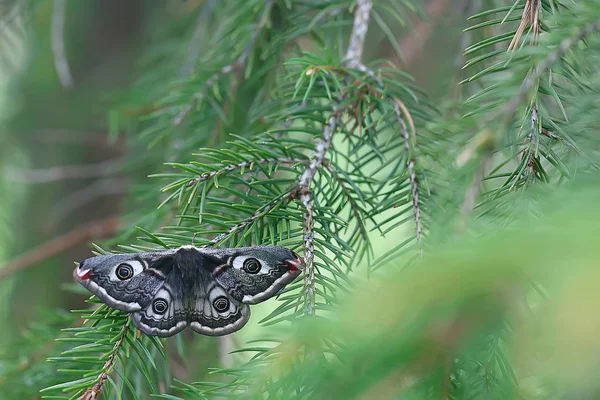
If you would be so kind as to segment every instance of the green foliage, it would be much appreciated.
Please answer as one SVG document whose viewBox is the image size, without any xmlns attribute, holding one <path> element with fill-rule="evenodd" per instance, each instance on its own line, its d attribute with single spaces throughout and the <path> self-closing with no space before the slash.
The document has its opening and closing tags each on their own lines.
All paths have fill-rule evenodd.
<svg viewBox="0 0 600 400">
<path fill-rule="evenodd" d="M 166 21 L 160 9 L 152 9 L 144 23 L 145 43 L 136 82 L 122 94 L 108 119 L 112 140 L 127 143 L 126 158 L 119 167 L 131 174 L 132 184 L 123 215 L 124 230 L 102 246 L 130 252 L 186 245 L 228 247 L 281 244 L 303 254 L 306 264 L 305 276 L 282 291 L 259 323 L 255 339 L 234 345 L 232 364 L 184 365 L 189 374 L 177 374 L 175 366 L 188 355 L 223 344 L 207 338 L 179 336 L 164 340 L 138 335 L 127 314 L 110 309 L 92 297 L 87 309 L 52 313 L 32 325 L 22 339 L 0 346 L 0 390 L 12 398 L 32 398 L 40 390 L 45 398 L 166 399 L 243 398 L 388 398 L 501 399 L 592 398 L 598 393 L 593 381 L 598 354 L 587 354 L 599 327 L 592 307 L 598 300 L 589 284 L 598 275 L 591 267 L 598 257 L 594 179 L 569 182 L 586 174 L 597 180 L 598 78 L 600 3 L 596 0 L 561 3 L 557 1 L 485 2 L 470 19 L 459 101 L 429 99 L 410 77 L 386 59 L 365 63 L 348 55 L 366 27 L 401 54 L 395 31 L 408 23 L 407 11 L 418 12 L 418 6 L 407 1 L 375 1 L 365 21 L 357 17 L 371 1 L 254 0 L 241 2 L 207 0 L 196 11 Z M 568 306 L 583 308 L 566 320 L 576 325 L 591 316 L 589 329 L 557 330 Z M 585 286 L 581 294 L 572 288 L 571 278 Z"/>
</svg>

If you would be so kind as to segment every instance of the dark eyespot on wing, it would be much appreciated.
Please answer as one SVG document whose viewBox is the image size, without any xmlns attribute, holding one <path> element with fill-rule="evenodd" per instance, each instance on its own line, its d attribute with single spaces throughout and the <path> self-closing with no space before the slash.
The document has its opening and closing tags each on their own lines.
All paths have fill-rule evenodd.
<svg viewBox="0 0 600 400">
<path fill-rule="evenodd" d="M 154 253 L 143 253 L 135 255 L 125 254 L 106 255 L 94 257 L 84 260 L 76 270 L 75 276 L 81 284 L 109 306 L 127 312 L 133 312 L 141 310 L 149 305 L 157 292 L 163 285 L 167 275 L 162 272 L 170 272 L 173 267 L 173 259 L 168 252 L 163 256 L 164 251 Z M 149 264 L 158 266 L 150 269 Z M 135 269 L 130 265 L 136 264 Z"/>
<path fill-rule="evenodd" d="M 168 280 L 161 289 L 156 294 L 152 302 L 148 306 L 132 315 L 134 323 L 139 330 L 148 335 L 164 337 L 172 336 L 185 328 L 188 324 L 188 313 L 185 307 L 180 293 L 172 293 Z M 174 279 L 171 275 L 170 281 Z"/>
<path fill-rule="evenodd" d="M 129 264 L 125 263 L 123 263 L 118 266 L 117 267 L 116 272 L 116 276 L 121 280 L 125 280 L 129 279 L 133 276 L 134 272 L 133 267 Z"/>
<path fill-rule="evenodd" d="M 250 315 L 250 308 L 228 295 L 227 291 L 207 276 L 208 280 L 204 286 L 206 290 L 202 295 L 195 298 L 195 303 L 190 311 L 190 328 L 198 333 L 211 336 L 219 336 L 232 333 L 242 328 L 248 322 Z"/>
</svg>

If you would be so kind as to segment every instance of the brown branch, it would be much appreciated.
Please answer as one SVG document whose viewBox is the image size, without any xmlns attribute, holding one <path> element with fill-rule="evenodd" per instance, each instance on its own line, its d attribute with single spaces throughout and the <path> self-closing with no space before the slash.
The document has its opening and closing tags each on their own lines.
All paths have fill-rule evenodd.
<svg viewBox="0 0 600 400">
<path fill-rule="evenodd" d="M 103 179 L 95 181 L 91 184 L 80 189 L 69 193 L 59 201 L 49 214 L 49 221 L 48 225 L 51 226 L 61 220 L 74 211 L 85 206 L 102 197 L 107 196 L 122 195 L 126 193 L 130 190 L 131 186 L 124 178 L 111 178 L 109 179 Z"/>
<path fill-rule="evenodd" d="M 64 41 L 65 8 L 65 0 L 54 0 L 53 5 L 51 32 L 52 51 L 53 51 L 55 67 L 61 84 L 64 88 L 70 89 L 73 85 L 73 80 L 66 56 Z"/>
<path fill-rule="evenodd" d="M 5 178 L 12 181 L 18 181 L 31 184 L 36 184 L 53 182 L 61 180 L 78 179 L 84 179 L 111 175 L 117 173 L 121 167 L 121 160 L 107 160 L 96 163 L 80 165 L 60 166 L 51 167 L 40 169 L 22 169 L 9 167 L 5 169 Z"/>
<path fill-rule="evenodd" d="M 259 36 L 267 24 L 274 0 L 266 0 L 262 14 L 258 22 L 257 28 L 253 34 L 248 44 L 239 57 L 231 64 L 225 66 L 218 72 L 214 74 L 206 81 L 201 89 L 194 97 L 193 101 L 186 105 L 180 113 L 175 118 L 173 122 L 174 126 L 179 126 L 190 112 L 206 94 L 211 87 L 219 80 L 229 73 L 243 69 L 250 54 L 255 46 Z"/>
<path fill-rule="evenodd" d="M 99 398 L 102 393 L 102 389 L 108 378 L 109 373 L 113 370 L 119 350 L 123 344 L 128 333 L 131 314 L 129 314 L 121 330 L 119 338 L 115 343 L 110 353 L 111 354 L 105 363 L 100 374 L 96 378 L 97 382 L 93 386 L 89 387 L 79 399 L 80 400 L 95 400 Z"/>
<path fill-rule="evenodd" d="M 31 250 L 25 254 L 14 259 L 3 265 L 0 265 L 0 280 L 5 278 L 17 272 L 33 266 L 47 259 L 76 246 L 87 242 L 92 239 L 111 235 L 117 232 L 119 224 L 119 218 L 115 216 L 93 222 L 77 227 L 71 231 L 40 246 Z"/>
<path fill-rule="evenodd" d="M 547 128 L 542 128 L 541 130 L 541 134 L 555 140 L 562 141 L 563 139 L 562 137 L 553 132 L 546 129 Z"/>
<path fill-rule="evenodd" d="M 540 5 L 540 0 L 527 0 L 525 7 L 523 11 L 520 23 L 515 34 L 508 47 L 507 51 L 515 50 L 519 45 L 520 39 L 526 28 L 528 24 L 531 24 L 533 28 L 532 32 L 533 34 L 533 38 L 537 38 L 539 34 L 540 30 L 539 9 Z"/>
</svg>

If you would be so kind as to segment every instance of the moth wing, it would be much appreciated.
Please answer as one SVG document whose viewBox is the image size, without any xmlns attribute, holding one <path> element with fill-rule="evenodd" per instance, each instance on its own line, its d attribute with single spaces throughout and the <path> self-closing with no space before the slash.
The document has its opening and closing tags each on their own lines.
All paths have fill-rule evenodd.
<svg viewBox="0 0 600 400">
<path fill-rule="evenodd" d="M 285 286 L 293 281 L 301 272 L 299 267 L 303 264 L 299 256 L 287 248 L 272 246 L 257 246 L 251 247 L 223 250 L 228 255 L 221 258 L 221 265 L 214 269 L 212 274 L 215 279 L 234 299 L 245 304 L 256 304 L 268 299 L 273 296 Z M 219 250 L 211 250 L 215 253 Z"/>
<path fill-rule="evenodd" d="M 164 283 L 167 274 L 172 267 L 171 251 L 163 251 L 134 254 L 110 254 L 89 258 L 80 263 L 73 274 L 78 281 L 107 305 L 119 310 L 129 312 L 141 310 L 147 306 Z M 120 267 L 130 274 L 125 280 L 123 274 L 116 274 Z"/>
<path fill-rule="evenodd" d="M 192 307 L 189 314 L 190 328 L 196 332 L 204 335 L 213 336 L 220 336 L 232 333 L 242 328 L 248 321 L 250 317 L 250 310 L 249 306 L 240 302 L 234 298 L 222 287 L 216 282 L 212 276 L 203 274 L 202 281 L 197 290 L 193 300 Z"/>
<path fill-rule="evenodd" d="M 185 305 L 185 293 L 182 289 L 181 277 L 176 274 L 171 272 L 148 304 L 142 309 L 133 313 L 132 318 L 134 323 L 139 330 L 148 335 L 163 337 L 172 336 L 184 329 L 188 324 L 188 311 Z"/>
</svg>

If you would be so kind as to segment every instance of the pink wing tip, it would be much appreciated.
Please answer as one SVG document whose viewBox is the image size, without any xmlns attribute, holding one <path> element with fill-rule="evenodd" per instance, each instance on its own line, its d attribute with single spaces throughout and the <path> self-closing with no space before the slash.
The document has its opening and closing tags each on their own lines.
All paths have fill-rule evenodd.
<svg viewBox="0 0 600 400">
<path fill-rule="evenodd" d="M 296 271 L 299 272 L 300 270 L 298 267 L 303 265 L 303 261 L 299 256 L 298 258 L 290 260 L 287 261 L 287 264 L 290 272 L 291 271 L 296 272 Z"/>
<path fill-rule="evenodd" d="M 88 270 L 80 270 L 80 268 L 76 268 L 73 275 L 78 279 L 81 280 L 88 280 L 91 275 L 91 270 L 87 269 Z"/>
</svg>

